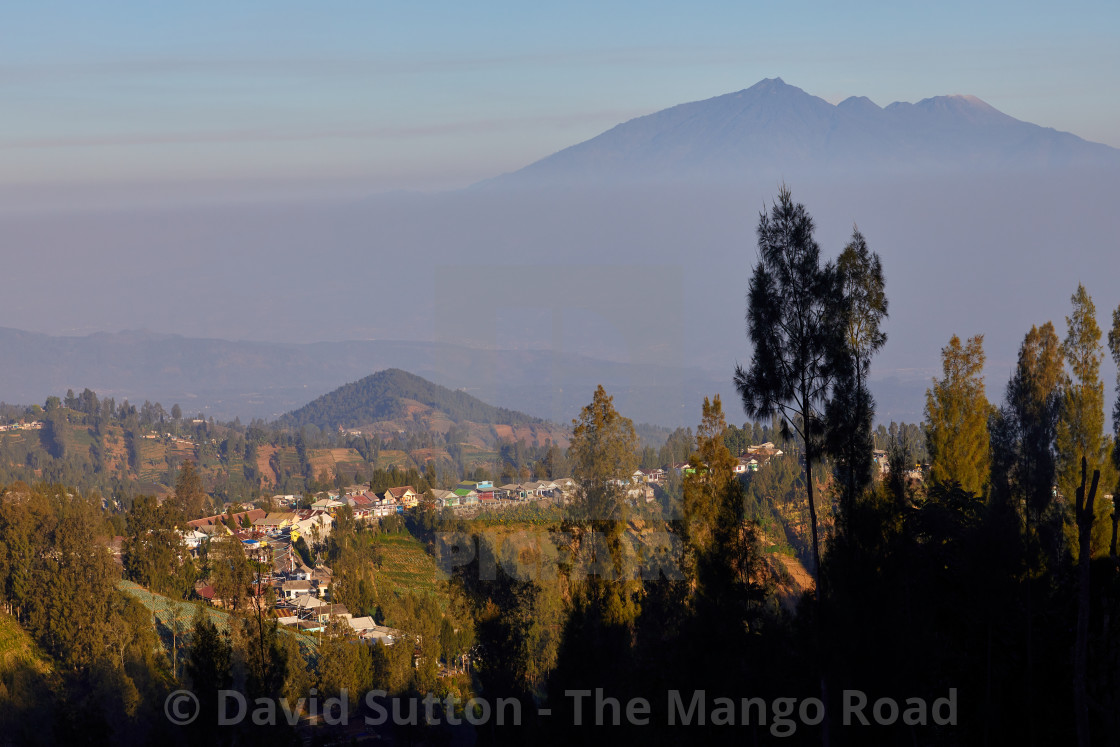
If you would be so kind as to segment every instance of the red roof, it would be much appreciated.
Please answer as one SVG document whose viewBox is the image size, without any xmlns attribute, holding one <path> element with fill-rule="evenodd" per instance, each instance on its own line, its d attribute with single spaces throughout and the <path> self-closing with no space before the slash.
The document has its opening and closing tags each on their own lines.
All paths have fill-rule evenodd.
<svg viewBox="0 0 1120 747">
<path fill-rule="evenodd" d="M 376 498 L 367 493 L 360 493 L 362 494 L 355 495 L 351 497 L 355 508 L 367 507 L 375 504 Z"/>
</svg>

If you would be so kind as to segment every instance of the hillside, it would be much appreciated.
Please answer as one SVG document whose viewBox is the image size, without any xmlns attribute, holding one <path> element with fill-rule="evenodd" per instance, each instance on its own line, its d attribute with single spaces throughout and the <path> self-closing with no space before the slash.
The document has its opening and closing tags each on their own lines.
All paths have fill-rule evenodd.
<svg viewBox="0 0 1120 747">
<path fill-rule="evenodd" d="M 259 494 L 316 492 L 338 484 L 367 483 L 377 471 L 438 469 L 442 482 L 451 485 L 479 468 L 496 472 L 526 469 L 545 458 L 549 449 L 568 445 L 568 428 L 514 411 L 492 407 L 469 395 L 440 387 L 403 371 L 385 371 L 308 407 L 308 416 L 329 417 L 332 408 L 353 407 L 358 416 L 342 421 L 360 425 L 340 433 L 329 419 L 323 431 L 254 422 L 247 427 L 237 421 L 222 423 L 209 418 L 173 417 L 158 403 L 145 402 L 141 407 L 99 396 L 91 390 L 49 397 L 45 407 L 0 404 L 0 483 L 45 481 L 65 484 L 125 502 L 139 494 L 166 495 L 173 490 L 181 465 L 190 460 L 195 465 L 205 490 L 220 503 L 256 498 Z"/>
<path fill-rule="evenodd" d="M 22 629 L 13 617 L 6 613 L 0 613 L 0 682 L 9 678 L 14 672 L 23 667 L 39 673 L 46 673 L 50 668 L 50 663 L 38 648 L 28 633 Z"/>
<path fill-rule="evenodd" d="M 413 417 L 419 407 L 441 415 L 453 424 L 468 422 L 489 425 L 543 425 L 546 421 L 513 410 L 492 406 L 464 392 L 451 390 L 399 369 L 387 369 L 341 387 L 280 418 L 278 424 L 299 428 L 305 425 L 314 425 L 322 429 L 352 428 L 384 421 L 394 421 Z"/>
</svg>

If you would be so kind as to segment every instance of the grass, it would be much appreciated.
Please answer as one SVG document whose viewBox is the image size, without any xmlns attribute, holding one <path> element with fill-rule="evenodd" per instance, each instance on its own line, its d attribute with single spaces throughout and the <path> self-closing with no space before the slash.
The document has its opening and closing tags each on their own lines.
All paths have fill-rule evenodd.
<svg viewBox="0 0 1120 747">
<path fill-rule="evenodd" d="M 94 440 L 89 428 L 85 425 L 70 425 L 69 428 L 72 447 L 76 450 L 87 450 L 92 444 Z"/>
<path fill-rule="evenodd" d="M 156 629 L 165 650 L 169 657 L 175 636 L 175 631 L 178 631 L 180 650 L 182 646 L 182 636 L 191 630 L 198 611 L 202 610 L 220 631 L 228 635 L 230 632 L 233 615 L 200 602 L 190 602 L 172 599 L 152 592 L 134 583 L 122 580 L 117 584 L 121 590 L 140 601 L 155 617 Z M 295 636 L 299 643 L 301 652 L 306 658 L 316 656 L 317 648 L 315 639 L 283 628 L 281 634 Z"/>
<path fill-rule="evenodd" d="M 0 672 L 10 671 L 20 665 L 25 665 L 42 673 L 49 669 L 49 664 L 44 655 L 40 652 L 28 633 L 22 629 L 12 616 L 5 614 L 0 614 Z"/>
</svg>

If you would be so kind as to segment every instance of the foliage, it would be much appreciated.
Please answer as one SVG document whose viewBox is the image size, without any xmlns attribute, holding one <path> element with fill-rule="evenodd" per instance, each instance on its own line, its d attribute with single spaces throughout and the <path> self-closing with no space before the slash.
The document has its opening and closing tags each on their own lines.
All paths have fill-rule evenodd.
<svg viewBox="0 0 1120 747">
<path fill-rule="evenodd" d="M 838 258 L 836 271 L 842 296 L 840 319 L 842 344 L 836 346 L 833 366 L 837 372 L 832 395 L 826 410 L 828 452 L 834 457 L 834 469 L 841 494 L 841 505 L 846 523 L 852 513 L 855 501 L 872 481 L 872 466 L 874 401 L 868 387 L 871 357 L 885 344 L 887 338 L 881 327 L 888 308 L 881 262 L 877 254 L 870 252 L 862 235 L 856 228 L 850 242 Z"/>
<path fill-rule="evenodd" d="M 1063 343 L 1063 352 L 1069 372 L 1069 380 L 1064 389 L 1057 432 L 1057 483 L 1060 492 L 1070 500 L 1074 495 L 1081 480 L 1081 461 L 1086 459 L 1089 474 L 1101 469 L 1103 485 L 1114 485 L 1116 481 L 1111 459 L 1112 443 L 1104 434 L 1105 412 L 1103 383 L 1100 379 L 1100 365 L 1103 358 L 1100 329 L 1097 323 L 1095 306 L 1084 286 L 1080 284 L 1071 299 L 1073 307 L 1071 315 L 1067 317 L 1067 335 Z M 1110 520 L 1105 501 L 1098 501 L 1091 535 L 1094 554 L 1107 551 Z"/>
<path fill-rule="evenodd" d="M 842 293 L 833 264 L 821 264 L 820 249 L 813 237 L 814 223 L 803 204 L 793 202 L 789 189 L 783 186 L 769 214 L 761 213 L 757 231 L 759 259 L 749 283 L 747 313 L 748 337 L 753 349 L 749 368 L 737 366 L 734 379 L 748 417 L 780 416 L 783 436 L 795 431 L 804 444 L 806 478 L 814 567 L 820 568 L 820 548 L 812 466 L 822 455 L 823 412 L 836 371 L 832 368 L 841 339 Z"/>
<path fill-rule="evenodd" d="M 1056 475 L 1056 458 L 1055 443 L 1065 380 L 1062 348 L 1052 324 L 1048 322 L 1041 327 L 1032 326 L 1021 346 L 1015 371 L 1007 386 L 1006 404 L 994 418 L 991 429 L 993 498 L 1017 507 L 1022 502 L 1026 512 L 1026 525 L 1030 534 L 1043 530 L 1044 543 L 1052 548 L 1046 555 L 1054 558 L 1056 536 L 1053 530 L 1054 510 L 1052 491 Z M 1049 517 L 1048 528 L 1039 526 L 1045 517 Z"/>
<path fill-rule="evenodd" d="M 157 639 L 146 610 L 117 590 L 118 573 L 107 550 L 99 497 L 71 494 L 63 488 L 15 483 L 0 490 L 0 598 L 50 663 L 46 672 L 32 663 L 21 664 L 0 678 L 0 707 L 16 726 L 4 737 L 33 743 L 112 742 L 150 741 L 162 728 L 156 718 L 166 680 L 162 661 L 153 655 Z M 32 732 L 23 728 L 28 718 L 37 726 Z M 10 700 L 7 696 L 17 686 L 22 694 Z"/>
<path fill-rule="evenodd" d="M 199 474 L 193 461 L 188 459 L 182 463 L 175 483 L 174 508 L 184 519 L 189 520 L 201 518 L 208 503 L 208 498 L 203 488 Z"/>
<path fill-rule="evenodd" d="M 955 334 L 942 352 L 943 378 L 934 381 L 926 396 L 926 442 L 931 460 L 931 478 L 937 484 L 957 483 L 967 492 L 980 495 L 987 487 L 989 468 L 989 450 L 988 421 L 990 406 L 985 395 L 982 372 L 985 360 L 982 335 L 973 336 L 963 347 Z"/>
<path fill-rule="evenodd" d="M 695 471 L 685 476 L 683 483 L 683 505 L 685 534 L 694 552 L 701 555 L 709 549 L 722 519 L 721 503 L 726 492 L 733 489 L 740 497 L 738 501 L 741 507 L 741 489 L 733 473 L 734 461 L 729 450 L 723 440 L 726 425 L 719 396 L 715 395 L 710 402 L 706 396 L 702 408 L 702 419 L 697 431 L 697 450 L 689 459 L 689 463 L 696 466 Z"/>
<path fill-rule="evenodd" d="M 196 574 L 194 565 L 187 552 L 180 530 L 179 518 L 173 504 L 161 506 L 154 496 L 140 496 L 134 502 L 128 516 L 128 531 L 123 548 L 123 561 L 125 572 L 131 580 L 156 592 L 182 598 L 192 591 Z"/>
</svg>

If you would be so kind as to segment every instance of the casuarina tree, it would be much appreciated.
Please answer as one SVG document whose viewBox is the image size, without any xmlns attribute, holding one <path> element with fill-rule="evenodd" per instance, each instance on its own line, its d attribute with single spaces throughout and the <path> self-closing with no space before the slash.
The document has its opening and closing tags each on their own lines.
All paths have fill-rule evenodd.
<svg viewBox="0 0 1120 747">
<path fill-rule="evenodd" d="M 749 284 L 746 319 L 752 356 L 749 367 L 737 366 L 734 380 L 748 418 L 768 419 L 778 415 L 785 438 L 796 434 L 803 441 L 814 567 L 819 570 L 820 555 L 813 469 L 823 450 L 823 415 L 835 371 L 833 365 L 840 340 L 840 289 L 836 269 L 831 263 L 821 264 L 819 246 L 813 238 L 813 220 L 802 204 L 794 204 L 789 188 L 783 187 L 769 213 L 762 212 L 757 230 L 759 258 Z M 818 582 L 817 599 L 821 596 Z"/>
<path fill-rule="evenodd" d="M 803 442 L 814 571 L 817 579 L 815 595 L 819 644 L 822 623 L 821 600 L 820 548 L 813 468 L 825 448 L 823 416 L 836 371 L 837 351 L 843 344 L 840 321 L 843 317 L 842 291 L 834 265 L 821 263 L 819 246 L 813 238 L 813 220 L 803 205 L 794 203 L 788 188 L 783 187 L 769 213 L 762 212 L 757 231 L 759 257 L 749 284 L 746 318 L 752 357 L 749 367 L 737 366 L 734 381 L 748 417 L 763 419 L 779 416 L 783 435 L 789 439 L 795 432 Z M 822 703 L 829 703 L 823 663 L 820 670 Z M 823 743 L 829 744 L 829 723 L 827 709 L 822 727 Z"/>
<path fill-rule="evenodd" d="M 871 482 L 872 474 L 874 401 L 868 387 L 871 358 L 886 343 L 886 333 L 880 329 L 888 308 L 881 261 L 878 255 L 870 251 L 862 234 L 855 228 L 850 242 L 839 257 L 836 268 L 842 303 L 839 319 L 842 337 L 834 364 L 835 382 L 832 395 L 826 411 L 828 451 L 834 456 L 835 471 L 841 492 L 841 506 L 845 529 L 849 531 L 854 501 Z"/>
</svg>

